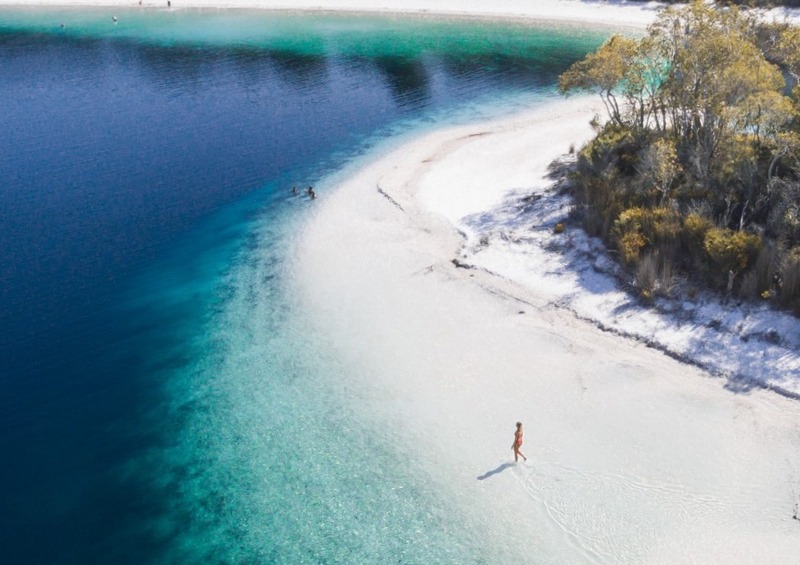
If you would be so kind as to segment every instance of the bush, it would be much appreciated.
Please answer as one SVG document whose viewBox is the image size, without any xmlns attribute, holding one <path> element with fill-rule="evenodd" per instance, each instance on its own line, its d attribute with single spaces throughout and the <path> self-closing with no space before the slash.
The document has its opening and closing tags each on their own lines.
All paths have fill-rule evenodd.
<svg viewBox="0 0 800 565">
<path fill-rule="evenodd" d="M 677 295 L 679 291 L 678 277 L 675 274 L 674 264 L 668 259 L 664 259 L 661 264 L 659 275 L 659 293 L 666 297 L 673 297 Z"/>
<path fill-rule="evenodd" d="M 607 239 L 613 220 L 623 210 L 631 205 L 635 191 L 630 187 L 635 169 L 629 162 L 635 153 L 636 141 L 629 130 L 606 124 L 598 136 L 583 147 L 578 156 L 576 171 L 571 177 L 577 202 L 583 209 L 583 219 L 589 232 Z"/>
<path fill-rule="evenodd" d="M 588 168 L 588 172 L 594 176 L 605 170 L 609 165 L 617 163 L 621 156 L 632 153 L 632 148 L 634 144 L 634 137 L 632 132 L 628 129 L 615 126 L 609 122 L 597 136 L 583 147 L 579 155 L 579 164 L 584 168 Z"/>
<path fill-rule="evenodd" d="M 642 234 L 635 232 L 631 232 L 623 235 L 618 241 L 618 248 L 626 264 L 632 265 L 637 263 L 641 252 L 647 245 L 648 243 Z"/>
<path fill-rule="evenodd" d="M 707 232 L 715 227 L 713 221 L 705 215 L 699 212 L 691 212 L 684 218 L 681 235 L 681 244 L 684 254 L 684 263 L 690 268 L 703 270 L 707 265 L 707 259 L 704 247 L 704 242 Z"/>
<path fill-rule="evenodd" d="M 760 236 L 740 231 L 736 231 L 725 228 L 712 228 L 706 232 L 704 240 L 704 247 L 709 259 L 723 277 L 727 277 L 727 273 L 731 271 L 735 274 L 741 273 L 753 263 L 762 245 Z"/>
<path fill-rule="evenodd" d="M 613 219 L 617 216 L 622 208 L 615 187 L 619 185 L 616 173 L 613 168 L 610 168 L 597 178 L 591 178 L 576 174 L 573 180 L 576 186 L 576 198 L 579 205 L 585 228 L 590 235 L 598 236 L 607 241 Z"/>
<path fill-rule="evenodd" d="M 683 232 L 687 238 L 687 242 L 691 245 L 699 245 L 704 241 L 706 234 L 709 230 L 715 227 L 713 222 L 709 218 L 702 216 L 696 212 L 692 212 L 685 217 L 683 224 Z"/>
<path fill-rule="evenodd" d="M 635 285 L 639 290 L 640 296 L 646 299 L 650 299 L 654 297 L 657 287 L 658 274 L 657 261 L 657 256 L 653 253 L 647 253 L 638 263 L 636 269 Z"/>
<path fill-rule="evenodd" d="M 623 211 L 616 220 L 612 232 L 617 241 L 617 245 L 625 261 L 630 264 L 635 262 L 644 248 L 651 248 L 667 259 L 673 258 L 679 246 L 681 227 L 680 214 L 671 208 L 665 207 L 650 209 L 635 207 Z"/>
<path fill-rule="evenodd" d="M 657 251 L 648 251 L 643 254 L 636 265 L 634 283 L 641 297 L 649 300 L 656 296 L 673 297 L 679 292 L 678 278 L 674 274 L 673 263 L 668 259 L 661 257 Z"/>
<path fill-rule="evenodd" d="M 800 248 L 794 248 L 783 260 L 781 267 L 781 300 L 784 304 L 789 305 L 800 300 Z"/>
<path fill-rule="evenodd" d="M 758 298 L 770 298 L 774 296 L 773 289 L 774 276 L 776 273 L 776 266 L 779 260 L 776 248 L 772 245 L 766 244 L 760 250 L 754 264 L 743 276 L 738 295 L 746 300 L 754 300 Z"/>
<path fill-rule="evenodd" d="M 800 244 L 800 184 L 797 180 L 773 178 L 769 183 L 769 190 L 771 194 L 770 205 L 766 220 L 766 226 L 768 231 L 775 239 L 784 241 L 792 245 Z"/>
<path fill-rule="evenodd" d="M 640 207 L 636 207 L 625 210 L 619 214 L 614 226 L 614 233 L 620 237 L 628 233 L 643 233 L 645 224 L 647 219 L 648 210 Z"/>
<path fill-rule="evenodd" d="M 682 227 L 681 216 L 675 209 L 668 207 L 659 207 L 652 210 L 649 221 L 645 226 L 646 231 L 645 234 L 651 240 L 665 259 L 672 259 L 676 257 L 680 247 Z"/>
<path fill-rule="evenodd" d="M 748 300 L 754 300 L 760 296 L 762 296 L 763 291 L 760 289 L 758 273 L 754 269 L 749 271 L 744 275 L 739 291 L 739 296 Z"/>
</svg>

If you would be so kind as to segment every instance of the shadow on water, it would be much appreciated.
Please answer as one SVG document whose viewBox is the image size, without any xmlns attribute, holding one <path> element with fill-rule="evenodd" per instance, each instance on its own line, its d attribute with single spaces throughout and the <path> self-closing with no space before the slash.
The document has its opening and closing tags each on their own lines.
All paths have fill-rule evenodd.
<svg viewBox="0 0 800 565">
<path fill-rule="evenodd" d="M 514 464 L 510 462 L 506 462 L 493 469 L 486 472 L 484 474 L 477 477 L 477 480 L 485 480 L 501 473 L 508 468 L 513 466 Z"/>
</svg>

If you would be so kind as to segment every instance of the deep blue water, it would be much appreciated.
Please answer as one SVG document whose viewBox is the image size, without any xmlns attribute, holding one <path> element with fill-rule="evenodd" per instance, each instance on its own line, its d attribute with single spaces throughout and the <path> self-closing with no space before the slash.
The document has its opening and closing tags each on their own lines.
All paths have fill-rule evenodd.
<svg viewBox="0 0 800 565">
<path fill-rule="evenodd" d="M 0 547 L 7 563 L 146 563 L 150 562 L 291 563 L 382 562 L 401 554 L 400 562 L 491 562 L 491 551 L 481 549 L 469 527 L 439 515 L 440 502 L 414 479 L 415 467 L 376 471 L 349 459 L 368 448 L 375 458 L 385 457 L 369 435 L 357 434 L 358 418 L 329 401 L 337 360 L 309 360 L 302 352 L 302 337 L 281 279 L 285 250 L 312 202 L 290 195 L 291 185 L 328 187 L 324 180 L 386 139 L 450 121 L 521 108 L 552 96 L 557 74 L 603 40 L 602 33 L 442 19 L 179 11 L 116 11 L 117 25 L 101 10 L 9 10 L 0 12 L 0 332 L 0 449 Z M 407 484 L 404 495 L 373 508 L 353 493 L 369 481 Z M 317 454 L 286 451 L 286 436 L 310 432 Z M 295 421 L 310 410 L 328 414 L 325 429 L 308 431 Z M 307 473 L 295 463 L 313 466 L 320 449 L 343 464 Z"/>
</svg>

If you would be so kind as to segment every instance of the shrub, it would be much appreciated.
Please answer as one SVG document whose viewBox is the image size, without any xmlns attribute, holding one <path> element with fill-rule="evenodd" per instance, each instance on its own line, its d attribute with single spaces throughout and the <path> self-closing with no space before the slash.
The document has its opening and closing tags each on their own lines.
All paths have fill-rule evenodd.
<svg viewBox="0 0 800 565">
<path fill-rule="evenodd" d="M 637 265 L 635 279 L 635 284 L 643 298 L 649 299 L 654 296 L 657 286 L 657 277 L 658 273 L 657 262 L 657 258 L 655 254 L 651 252 L 644 255 Z"/>
<path fill-rule="evenodd" d="M 664 258 L 661 264 L 659 275 L 659 293 L 666 297 L 673 297 L 677 295 L 679 290 L 678 278 L 675 276 L 673 264 L 669 258 Z"/>
<path fill-rule="evenodd" d="M 785 241 L 792 244 L 800 243 L 800 182 L 790 179 L 773 178 L 769 181 L 770 203 L 771 207 L 767 213 L 766 224 L 767 230 L 775 239 Z"/>
<path fill-rule="evenodd" d="M 677 210 L 669 207 L 659 207 L 651 210 L 649 221 L 645 223 L 645 236 L 652 241 L 658 249 L 665 260 L 669 260 L 675 257 L 680 247 L 682 227 L 681 217 Z"/>
<path fill-rule="evenodd" d="M 593 177 L 579 171 L 572 176 L 572 180 L 575 187 L 575 198 L 587 232 L 595 236 L 599 236 L 607 240 L 611 223 L 618 214 L 622 208 L 620 199 L 616 188 L 619 184 L 616 172 L 613 167 L 609 167 L 597 177 Z"/>
<path fill-rule="evenodd" d="M 754 268 L 744 275 L 740 286 L 739 295 L 748 300 L 753 300 L 760 296 L 762 292 L 759 285 L 759 279 L 758 274 Z"/>
<path fill-rule="evenodd" d="M 788 305 L 800 299 L 800 248 L 794 248 L 783 260 L 781 267 L 781 299 L 783 303 Z"/>
<path fill-rule="evenodd" d="M 635 232 L 631 232 L 623 235 L 618 241 L 618 247 L 625 263 L 631 265 L 636 263 L 642 250 L 649 244 L 642 234 Z"/>
<path fill-rule="evenodd" d="M 705 270 L 707 259 L 704 247 L 704 241 L 707 232 L 715 227 L 713 221 L 707 216 L 700 212 L 692 211 L 684 219 L 681 234 L 681 245 L 684 255 L 684 263 L 690 268 Z"/>
<path fill-rule="evenodd" d="M 661 256 L 658 251 L 648 251 L 643 253 L 635 268 L 634 285 L 639 291 L 640 296 L 649 300 L 656 296 L 673 297 L 677 294 L 678 288 L 677 278 L 674 274 L 673 264 L 670 260 Z"/>
<path fill-rule="evenodd" d="M 582 215 L 583 226 L 588 235 L 605 239 L 605 228 L 606 219 L 601 215 L 591 210 L 585 210 Z"/>
<path fill-rule="evenodd" d="M 680 215 L 676 210 L 666 207 L 650 209 L 635 207 L 626 210 L 621 213 L 615 222 L 613 231 L 618 247 L 627 263 L 635 262 L 641 251 L 646 247 L 650 247 L 659 252 L 663 257 L 670 259 L 674 256 L 679 246 L 681 227 Z"/>
<path fill-rule="evenodd" d="M 759 252 L 754 265 L 751 271 L 755 277 L 756 291 L 759 294 L 766 290 L 767 291 L 771 289 L 773 282 L 773 275 L 775 275 L 778 262 L 779 261 L 777 251 L 773 245 L 765 245 Z"/>
<path fill-rule="evenodd" d="M 616 162 L 622 154 L 630 153 L 634 140 L 633 133 L 628 129 L 616 126 L 609 122 L 603 128 L 598 135 L 584 146 L 579 155 L 584 166 L 588 166 L 596 174 L 605 169 L 608 165 Z"/>
<path fill-rule="evenodd" d="M 638 167 L 639 179 L 644 193 L 653 192 L 653 201 L 663 203 L 667 200 L 671 187 L 681 171 L 675 146 L 669 138 L 661 138 L 656 140 L 651 144 L 644 147 L 640 153 Z"/>
<path fill-rule="evenodd" d="M 797 242 L 800 241 L 800 206 L 796 201 L 786 207 L 782 216 L 782 233 L 791 241 Z"/>
<path fill-rule="evenodd" d="M 640 207 L 636 207 L 625 210 L 619 214 L 614 226 L 614 234 L 621 237 L 628 233 L 644 233 L 644 225 L 647 220 L 646 217 L 649 212 L 645 209 Z"/>
<path fill-rule="evenodd" d="M 743 272 L 746 268 L 752 264 L 761 247 L 761 236 L 740 231 L 736 231 L 725 228 L 712 228 L 706 232 L 704 240 L 704 248 L 712 264 L 719 269 L 720 274 L 726 277 L 729 270 L 735 274 Z"/>
<path fill-rule="evenodd" d="M 703 242 L 706 234 L 710 229 L 714 228 L 714 224 L 709 218 L 702 216 L 696 212 L 692 212 L 685 217 L 683 224 L 683 231 L 686 235 L 691 243 L 698 244 Z"/>
</svg>

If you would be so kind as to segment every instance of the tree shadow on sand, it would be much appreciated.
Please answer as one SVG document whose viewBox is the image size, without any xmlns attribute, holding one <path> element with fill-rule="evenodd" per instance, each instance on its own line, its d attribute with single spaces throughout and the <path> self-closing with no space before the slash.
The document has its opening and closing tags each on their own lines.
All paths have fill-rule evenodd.
<svg viewBox="0 0 800 565">
<path fill-rule="evenodd" d="M 536 287 L 552 287 L 554 294 L 548 300 L 554 305 L 588 320 L 604 331 L 641 342 L 687 364 L 692 364 L 712 374 L 726 377 L 726 390 L 741 395 L 750 394 L 754 389 L 765 388 L 790 398 L 800 397 L 800 335 L 795 316 L 776 310 L 770 303 L 726 302 L 714 290 L 691 292 L 693 285 L 678 277 L 675 295 L 644 300 L 631 283 L 631 273 L 618 263 L 599 238 L 590 237 L 583 228 L 569 184 L 569 173 L 576 160 L 574 153 L 554 160 L 540 182 L 526 186 L 507 186 L 505 197 L 495 207 L 462 218 L 461 222 L 472 232 L 457 260 L 456 267 L 481 268 L 481 254 L 494 245 L 503 258 L 515 254 L 515 268 Z M 678 342 L 670 338 L 680 335 Z M 489 260 L 496 266 L 496 257 Z"/>
</svg>

